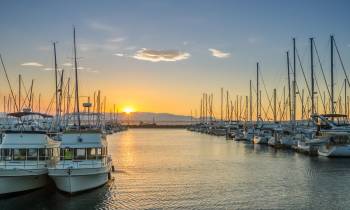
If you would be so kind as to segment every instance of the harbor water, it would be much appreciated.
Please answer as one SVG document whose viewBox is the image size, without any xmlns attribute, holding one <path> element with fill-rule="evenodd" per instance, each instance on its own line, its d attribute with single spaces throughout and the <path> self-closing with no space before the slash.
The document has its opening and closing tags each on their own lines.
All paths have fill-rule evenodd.
<svg viewBox="0 0 350 210">
<path fill-rule="evenodd" d="M 81 210 L 96 209 L 241 209 L 348 209 L 350 205 L 350 159 L 342 158 L 333 159 L 322 157 L 311 157 L 288 150 L 276 150 L 265 145 L 255 145 L 227 140 L 223 137 L 212 136 L 179 129 L 130 129 L 130 130 L 108 136 L 109 152 L 112 156 L 116 170 L 112 175 L 113 179 L 105 186 L 80 194 L 69 196 L 49 187 L 13 197 L 0 198 L 0 210 L 41 209 L 70 210 L 77 209 Z"/>
</svg>

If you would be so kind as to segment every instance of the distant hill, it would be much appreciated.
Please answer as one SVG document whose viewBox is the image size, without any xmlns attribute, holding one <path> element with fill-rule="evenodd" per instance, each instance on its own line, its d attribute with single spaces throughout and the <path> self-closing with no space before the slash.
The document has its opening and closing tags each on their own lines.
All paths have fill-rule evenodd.
<svg viewBox="0 0 350 210">
<path fill-rule="evenodd" d="M 154 122 L 158 124 L 164 124 L 189 123 L 191 122 L 191 116 L 179 115 L 171 114 L 167 113 L 163 113 L 143 112 L 134 112 L 129 114 L 123 113 L 119 113 L 118 116 L 118 121 L 124 122 L 124 123 L 129 121 L 134 124 L 137 123 L 137 124 L 141 122 L 146 123 L 152 123 Z M 106 114 L 106 118 L 109 119 L 110 114 Z"/>
</svg>

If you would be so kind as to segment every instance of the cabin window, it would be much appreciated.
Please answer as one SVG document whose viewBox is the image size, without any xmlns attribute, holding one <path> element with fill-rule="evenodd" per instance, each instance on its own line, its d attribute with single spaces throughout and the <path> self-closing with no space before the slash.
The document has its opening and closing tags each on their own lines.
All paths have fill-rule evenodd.
<svg viewBox="0 0 350 210">
<path fill-rule="evenodd" d="M 53 156 L 53 150 L 54 149 L 51 148 L 47 149 L 47 159 L 50 159 L 51 160 Z"/>
<path fill-rule="evenodd" d="M 38 158 L 38 150 L 36 149 L 28 149 L 27 152 L 27 160 L 37 160 Z"/>
<path fill-rule="evenodd" d="M 13 160 L 26 160 L 26 149 L 14 149 L 13 152 Z"/>
<path fill-rule="evenodd" d="M 40 148 L 39 151 L 39 160 L 46 160 L 46 155 L 47 157 L 46 153 L 47 155 L 46 150 L 47 149 L 42 148 Z"/>
<path fill-rule="evenodd" d="M 101 159 L 102 157 L 102 148 L 97 148 L 96 151 L 96 155 L 97 159 Z"/>
<path fill-rule="evenodd" d="M 85 160 L 86 158 L 86 150 L 84 149 L 74 149 L 74 159 L 77 160 Z"/>
<path fill-rule="evenodd" d="M 5 154 L 4 152 L 5 156 L 5 160 L 12 160 L 13 158 L 13 150 L 11 149 L 6 149 L 4 150 Z"/>
<path fill-rule="evenodd" d="M 12 150 L 10 149 L 1 149 L 1 160 L 12 160 Z"/>
<path fill-rule="evenodd" d="M 94 148 L 88 148 L 87 151 L 87 158 L 90 159 L 96 159 L 96 149 Z"/>
<path fill-rule="evenodd" d="M 60 154 L 61 154 L 60 157 L 61 155 L 61 160 L 72 160 L 73 158 L 73 149 L 67 148 L 63 149 L 61 149 Z"/>
</svg>

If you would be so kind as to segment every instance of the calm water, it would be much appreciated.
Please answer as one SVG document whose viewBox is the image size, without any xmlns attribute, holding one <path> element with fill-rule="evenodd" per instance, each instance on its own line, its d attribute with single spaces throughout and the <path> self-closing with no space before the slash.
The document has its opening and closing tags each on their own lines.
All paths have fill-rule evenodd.
<svg viewBox="0 0 350 210">
<path fill-rule="evenodd" d="M 74 196 L 67 196 L 53 189 L 41 189 L 25 195 L 0 200 L 0 209 L 50 209 L 65 210 L 78 209 L 82 210 L 89 209 L 195 209 L 350 209 L 350 159 L 330 159 L 318 157 L 313 158 L 288 151 L 275 150 L 266 146 L 252 145 L 228 141 L 221 137 L 208 136 L 183 130 L 135 129 L 109 136 L 109 145 L 117 171 L 112 176 L 116 179 L 105 186 L 92 191 Z"/>
</svg>

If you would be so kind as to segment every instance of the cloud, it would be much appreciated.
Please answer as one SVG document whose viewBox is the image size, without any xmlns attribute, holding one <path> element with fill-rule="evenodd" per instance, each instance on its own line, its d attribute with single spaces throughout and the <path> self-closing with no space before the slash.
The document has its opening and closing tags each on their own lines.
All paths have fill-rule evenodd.
<svg viewBox="0 0 350 210">
<path fill-rule="evenodd" d="M 37 62 L 29 62 L 25 63 L 22 63 L 21 66 L 29 66 L 38 67 L 42 67 L 43 65 Z"/>
<path fill-rule="evenodd" d="M 116 53 L 112 55 L 114 55 L 120 57 L 126 56 L 122 53 Z"/>
<path fill-rule="evenodd" d="M 111 42 L 118 42 L 116 43 L 122 42 L 126 40 L 126 38 L 122 37 L 115 37 L 117 38 L 113 38 L 106 41 Z"/>
<path fill-rule="evenodd" d="M 72 63 L 64 63 L 61 65 L 66 66 L 72 66 Z"/>
<path fill-rule="evenodd" d="M 92 29 L 96 30 L 105 31 L 110 31 L 108 32 L 114 31 L 114 27 L 110 26 L 111 25 L 106 24 L 96 21 L 91 21 L 89 24 Z"/>
<path fill-rule="evenodd" d="M 54 68 L 44 68 L 41 70 L 48 71 L 54 71 Z M 59 71 L 62 71 L 62 69 L 60 68 L 56 69 Z"/>
<path fill-rule="evenodd" d="M 211 49 L 207 49 L 212 53 L 212 56 L 219 58 L 228 58 L 230 55 L 230 53 L 224 52 L 217 49 L 209 48 Z"/>
<path fill-rule="evenodd" d="M 188 59 L 190 56 L 190 54 L 186 52 L 182 52 L 174 50 L 153 50 L 144 48 L 142 49 L 137 51 L 133 57 L 134 58 L 139 60 L 143 60 L 152 62 L 169 61 L 176 61 Z"/>
</svg>

